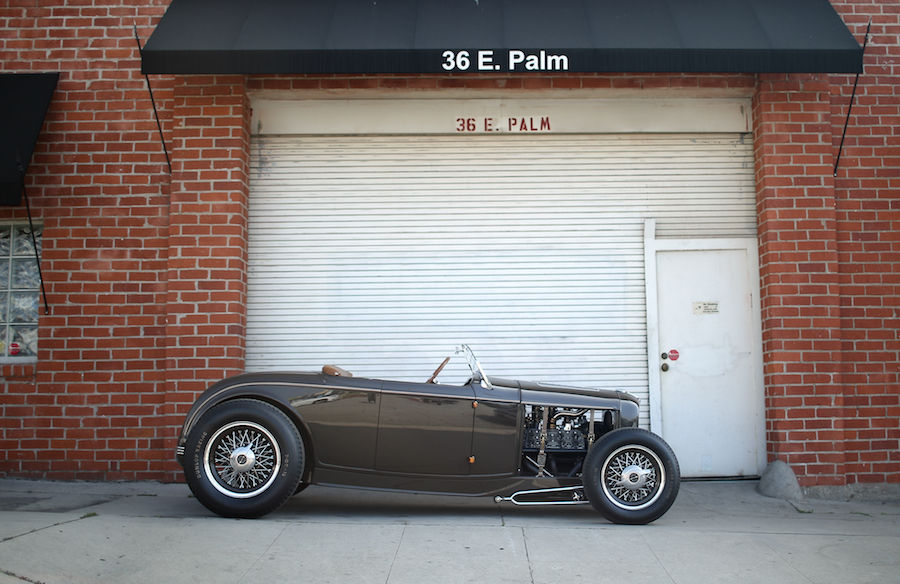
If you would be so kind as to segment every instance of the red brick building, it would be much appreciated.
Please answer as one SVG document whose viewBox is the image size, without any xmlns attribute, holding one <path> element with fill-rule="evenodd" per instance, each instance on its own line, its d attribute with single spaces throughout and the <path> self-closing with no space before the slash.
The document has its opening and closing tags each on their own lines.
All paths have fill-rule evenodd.
<svg viewBox="0 0 900 584">
<path fill-rule="evenodd" d="M 0 475 L 15 477 L 104 480 L 180 480 L 173 450 L 182 418 L 196 396 L 212 382 L 241 371 L 295 363 L 260 355 L 296 341 L 276 336 L 262 314 L 277 302 L 253 278 L 269 259 L 252 242 L 280 236 L 264 229 L 283 209 L 255 220 L 257 193 L 268 192 L 267 157 L 278 157 L 275 136 L 302 136 L 284 147 L 327 152 L 353 137 L 354 149 L 374 135 L 391 147 L 431 152 L 440 145 L 409 136 L 453 135 L 459 150 L 475 148 L 485 131 L 504 119 L 501 133 L 543 131 L 566 143 L 528 142 L 528 152 L 555 152 L 584 134 L 600 154 L 609 135 L 646 154 L 649 140 L 684 136 L 685 147 L 726 133 L 729 147 L 746 147 L 751 163 L 741 163 L 751 188 L 750 233 L 719 227 L 677 233 L 683 239 L 755 237 L 759 280 L 755 326 L 758 331 L 765 458 L 788 461 L 803 486 L 855 490 L 900 485 L 900 104 L 897 61 L 900 56 L 900 2 L 832 0 L 833 9 L 860 46 L 870 21 L 871 30 L 837 171 L 835 165 L 856 76 L 843 66 L 814 72 L 742 71 L 607 72 L 562 70 L 504 70 L 497 55 L 466 54 L 465 66 L 486 65 L 482 72 L 460 71 L 458 46 L 451 46 L 450 69 L 404 73 L 263 72 L 200 70 L 149 75 L 172 168 L 167 168 L 135 40 L 133 24 L 145 44 L 166 12 L 167 0 L 121 3 L 93 0 L 59 3 L 12 0 L 0 8 L 0 74 L 60 73 L 25 178 L 25 189 L 40 239 L 40 257 L 49 313 L 32 281 L 22 305 L 6 305 L 0 408 Z M 651 314 L 636 325 L 633 381 L 624 388 L 650 399 L 645 422 L 657 431 L 661 391 Z M 622 211 L 624 242 L 658 224 L 656 236 L 666 239 L 669 206 L 649 200 L 635 213 Z M 25 204 L 0 207 L 12 267 L 29 257 L 12 249 L 30 231 Z M 406 346 L 422 342 L 404 329 L 376 328 L 360 333 L 395 362 Z M 564 118 L 569 107 L 613 110 L 611 119 L 572 128 Z M 488 331 L 497 337 L 486 343 L 455 337 L 490 352 L 518 331 L 510 319 Z M 386 374 L 366 361 L 365 348 L 343 354 L 338 347 L 328 356 L 357 362 L 363 373 Z M 532 343 L 556 343 L 577 353 L 590 344 L 552 332 Z M 310 331 L 327 326 L 327 316 L 296 317 Z M 449 108 L 446 129 L 429 126 L 442 116 L 429 109 L 442 102 Z M 361 312 L 377 312 L 381 299 L 363 294 Z M 613 364 L 597 370 L 609 379 L 593 385 L 618 385 Z M 627 178 L 624 188 L 656 189 L 644 179 Z M 517 367 L 509 352 L 497 351 L 498 367 Z M 704 119 L 722 99 L 725 122 Z M 309 304 L 299 295 L 288 308 L 298 315 Z M 284 233 L 317 229 L 321 222 L 304 226 L 298 221 Z M 489 158 L 512 143 L 486 143 Z M 375 233 L 354 214 L 357 234 Z M 3 298 L 18 298 L 14 274 Z M 362 105 L 388 108 L 377 114 L 358 113 Z M 759 467 L 711 474 L 759 474 Z M 326 301 L 344 285 L 321 291 Z M 363 130 L 346 120 L 363 116 Z M 305 256 L 296 243 L 291 258 Z M 546 326 L 565 329 L 565 319 Z M 822 2 L 801 3 L 820 11 Z M 584 166 L 601 165 L 603 154 Z M 549 357 L 545 371 L 559 367 Z M 340 154 L 325 162 L 332 169 Z"/>
</svg>

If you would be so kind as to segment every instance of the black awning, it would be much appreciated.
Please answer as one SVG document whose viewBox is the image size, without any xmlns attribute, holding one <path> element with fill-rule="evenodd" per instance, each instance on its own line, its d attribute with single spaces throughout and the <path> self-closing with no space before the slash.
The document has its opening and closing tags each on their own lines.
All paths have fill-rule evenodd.
<svg viewBox="0 0 900 584">
<path fill-rule="evenodd" d="M 173 0 L 142 52 L 143 73 L 192 74 L 532 72 L 551 71 L 586 72 L 629 72 L 854 73 L 862 70 L 862 50 L 827 0 L 254 0 Z"/>
<path fill-rule="evenodd" d="M 31 74 L 0 74 L 0 127 L 3 133 L 0 139 L 0 206 L 17 206 L 21 200 L 25 175 L 47 111 L 59 78 L 59 73 Z"/>
</svg>

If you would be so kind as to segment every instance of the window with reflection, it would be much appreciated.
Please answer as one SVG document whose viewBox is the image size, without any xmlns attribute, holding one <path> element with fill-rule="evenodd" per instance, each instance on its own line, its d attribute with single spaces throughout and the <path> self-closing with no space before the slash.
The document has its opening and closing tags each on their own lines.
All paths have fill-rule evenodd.
<svg viewBox="0 0 900 584">
<path fill-rule="evenodd" d="M 37 358 L 38 316 L 40 301 L 40 280 L 37 259 L 40 255 L 41 235 L 41 228 L 36 225 L 33 235 L 29 225 L 0 225 L 0 358 L 7 362 L 20 359 L 27 360 Z M 35 254 L 35 243 L 38 247 Z"/>
</svg>

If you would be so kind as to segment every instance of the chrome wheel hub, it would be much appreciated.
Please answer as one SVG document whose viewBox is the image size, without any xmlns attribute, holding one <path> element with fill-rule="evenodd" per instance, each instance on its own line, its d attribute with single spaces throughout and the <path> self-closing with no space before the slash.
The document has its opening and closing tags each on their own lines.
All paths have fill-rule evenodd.
<svg viewBox="0 0 900 584">
<path fill-rule="evenodd" d="M 622 470 L 620 478 L 615 482 L 616 486 L 635 491 L 645 488 L 649 480 L 652 480 L 653 471 L 636 465 L 631 465 Z"/>
<path fill-rule="evenodd" d="M 235 449 L 231 454 L 229 459 L 232 469 L 237 473 L 245 473 L 249 471 L 254 467 L 256 460 L 256 456 L 251 448 L 247 446 L 243 446 Z"/>
</svg>

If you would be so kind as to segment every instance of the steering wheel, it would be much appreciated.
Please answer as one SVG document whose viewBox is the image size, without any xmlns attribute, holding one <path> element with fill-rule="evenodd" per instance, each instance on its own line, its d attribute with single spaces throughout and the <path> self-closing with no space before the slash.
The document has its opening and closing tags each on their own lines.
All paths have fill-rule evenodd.
<svg viewBox="0 0 900 584">
<path fill-rule="evenodd" d="M 434 384 L 437 377 L 444 368 L 447 365 L 451 358 L 452 357 L 448 356 L 443 361 L 437 368 L 432 375 L 426 382 L 426 383 L 430 384 Z"/>
</svg>

